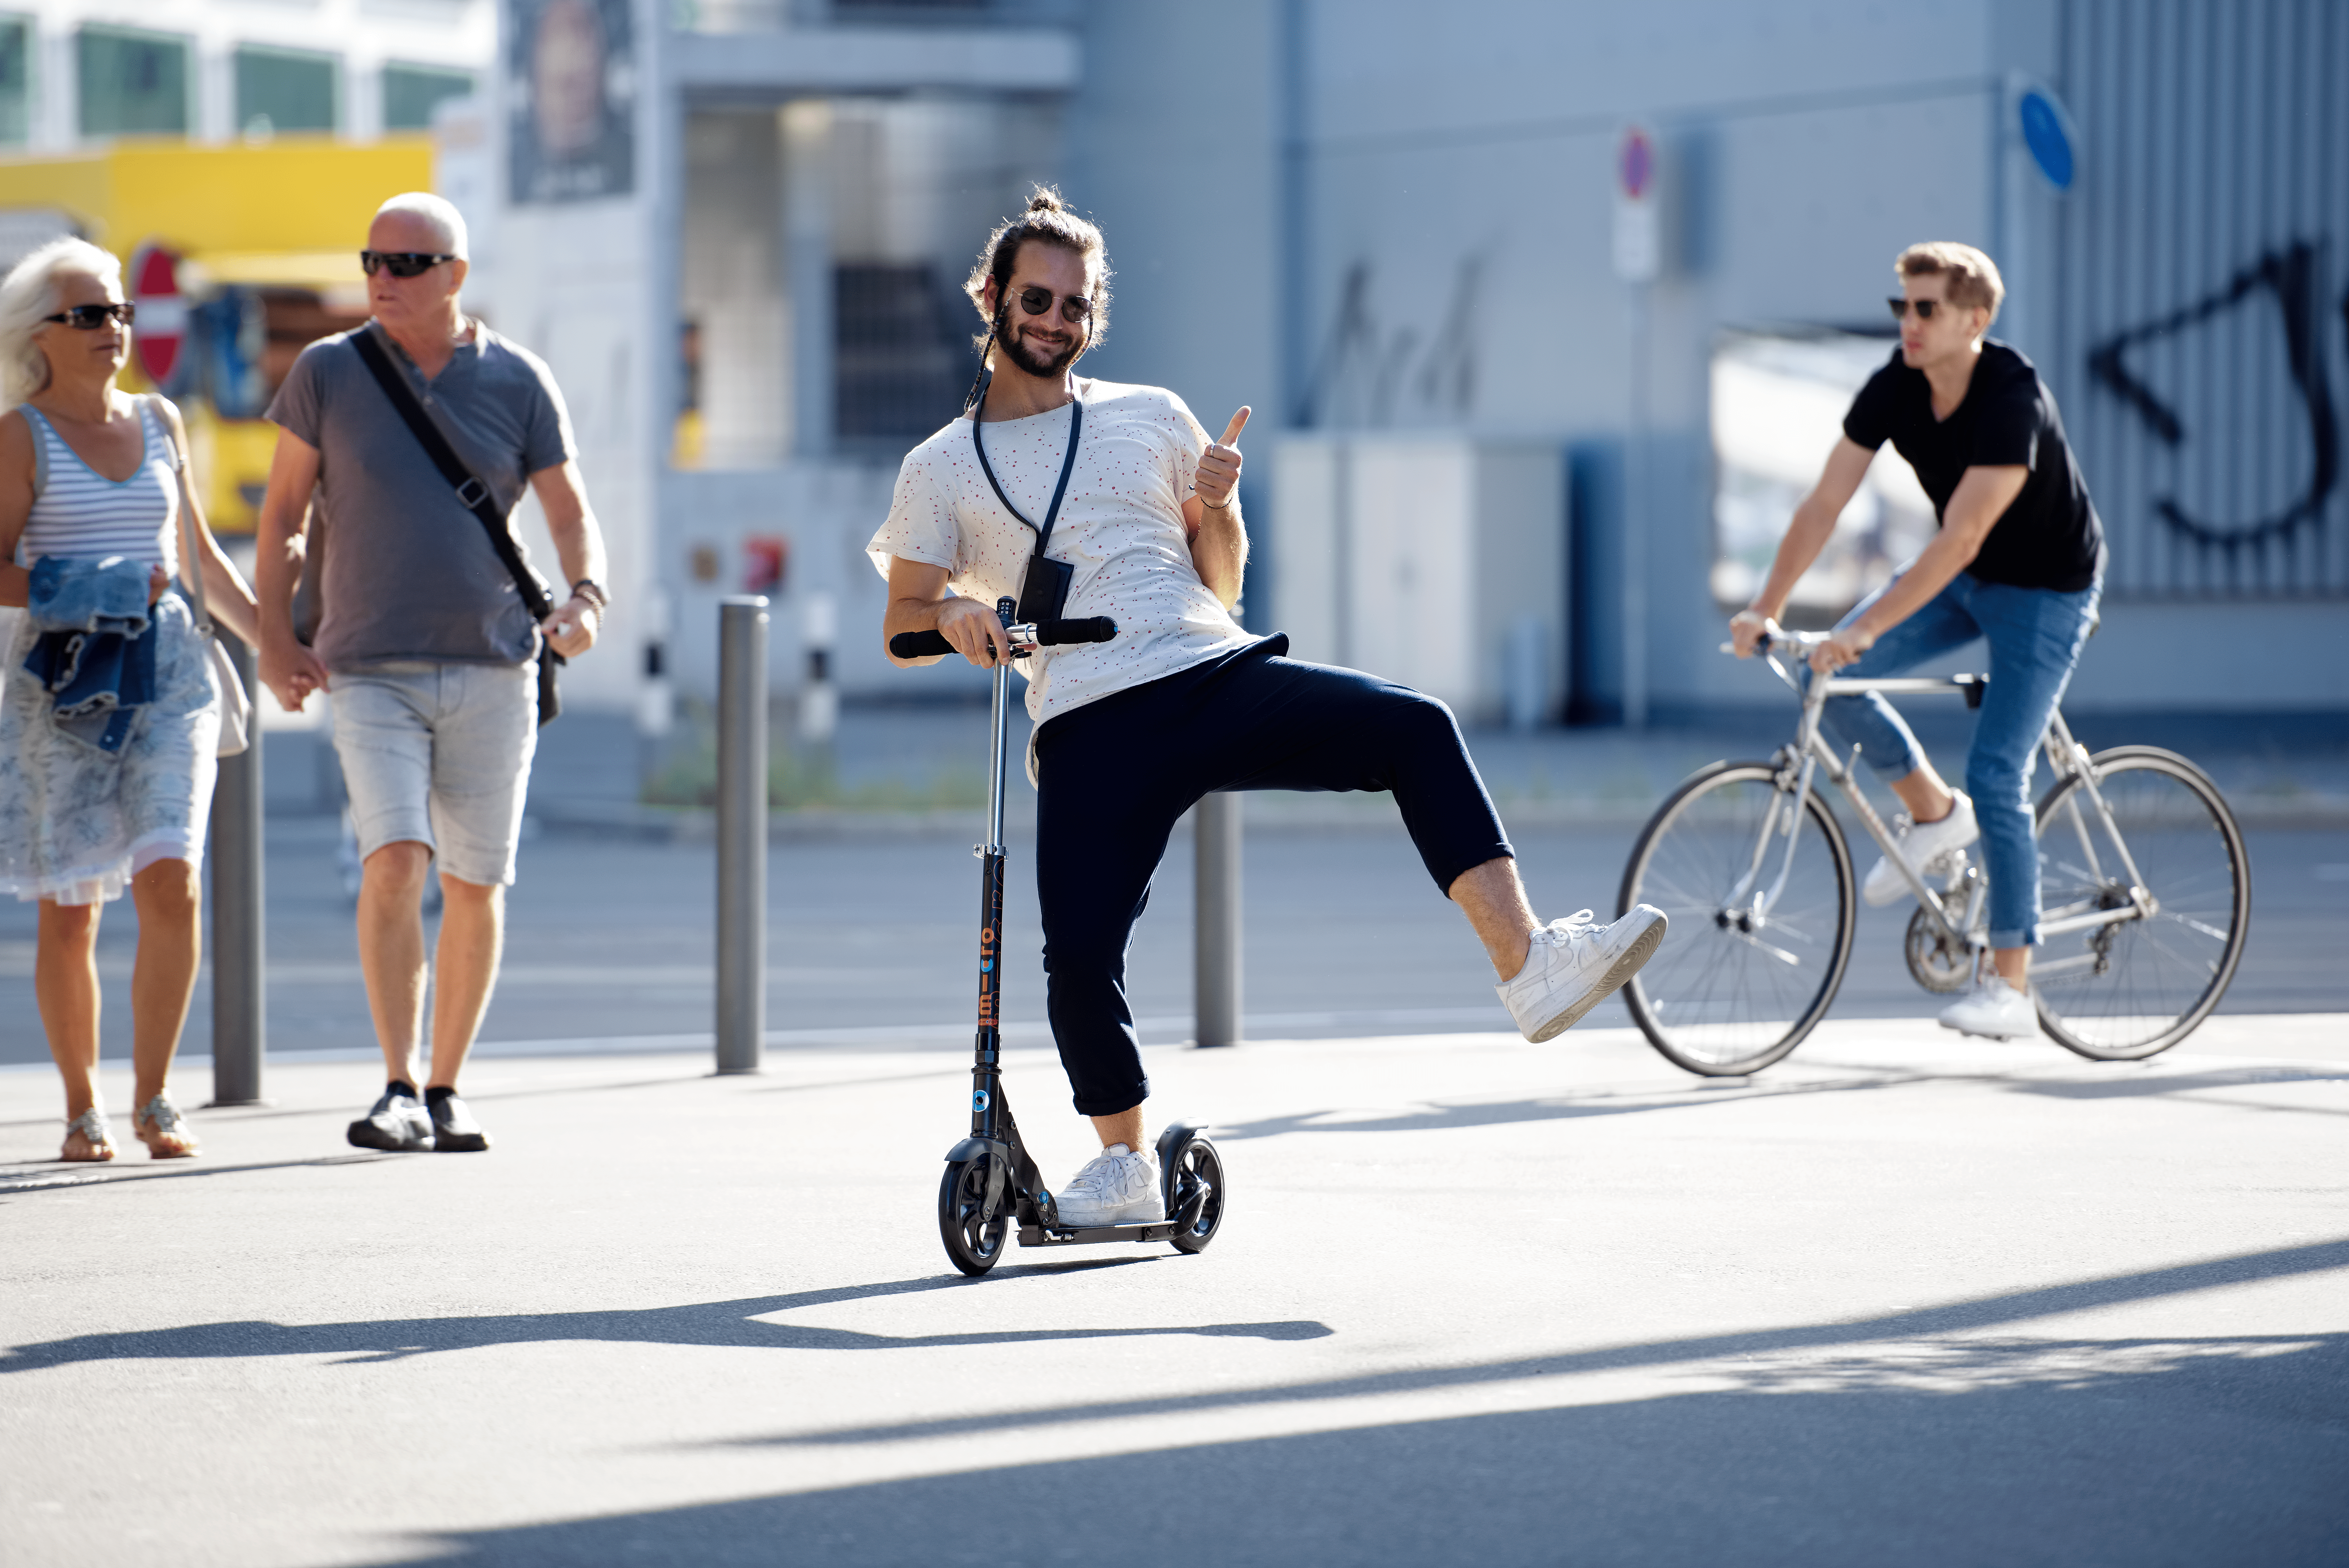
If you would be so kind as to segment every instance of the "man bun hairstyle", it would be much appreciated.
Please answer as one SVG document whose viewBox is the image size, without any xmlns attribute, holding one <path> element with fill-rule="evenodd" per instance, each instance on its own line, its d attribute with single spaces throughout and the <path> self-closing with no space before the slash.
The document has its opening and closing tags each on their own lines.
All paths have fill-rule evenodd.
<svg viewBox="0 0 2349 1568">
<path fill-rule="evenodd" d="M 2004 287 L 2001 274 L 1990 256 L 1975 247 L 1953 242 L 1934 242 L 1910 245 L 1896 260 L 1896 273 L 1903 279 L 1938 275 L 1946 278 L 1945 297 L 1951 304 L 1962 307 L 1983 306 L 1994 321 L 2003 300 Z"/>
<path fill-rule="evenodd" d="M 963 288 L 984 323 L 973 341 L 984 356 L 991 344 L 995 325 L 985 302 L 985 286 L 991 277 L 997 285 L 999 308 L 1003 304 L 1020 248 L 1030 241 L 1057 246 L 1086 258 L 1095 280 L 1088 348 L 1098 346 L 1107 335 L 1112 271 L 1101 230 L 1065 206 L 1056 187 L 1035 186 L 1024 211 L 999 224 L 982 248 Z"/>
</svg>

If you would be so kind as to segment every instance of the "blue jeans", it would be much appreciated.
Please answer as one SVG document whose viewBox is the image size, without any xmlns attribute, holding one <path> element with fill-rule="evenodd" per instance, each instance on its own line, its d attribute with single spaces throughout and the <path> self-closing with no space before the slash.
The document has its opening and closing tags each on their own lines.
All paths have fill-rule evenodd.
<svg viewBox="0 0 2349 1568">
<path fill-rule="evenodd" d="M 1964 784 L 1976 810 L 1989 888 L 1989 940 L 1995 949 L 2038 945 L 2039 869 L 2031 786 L 2038 749 L 2096 616 L 2101 584 L 2074 593 L 1985 583 L 1961 571 L 1939 594 L 1878 639 L 1868 654 L 1838 674 L 1853 678 L 1894 676 L 1983 637 L 1989 644 L 1989 676 L 1968 760 Z M 1895 780 L 1925 765 L 1926 757 L 1899 715 L 1880 694 L 1830 697 L 1823 706 L 1823 724 L 1847 748 L 1855 744 L 1879 777 Z M 1849 626 L 1882 596 L 1883 589 L 1854 609 L 1837 627 Z"/>
</svg>

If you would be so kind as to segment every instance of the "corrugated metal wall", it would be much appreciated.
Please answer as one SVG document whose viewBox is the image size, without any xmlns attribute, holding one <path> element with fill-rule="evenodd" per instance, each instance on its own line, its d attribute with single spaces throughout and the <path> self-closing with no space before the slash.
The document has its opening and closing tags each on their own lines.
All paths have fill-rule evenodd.
<svg viewBox="0 0 2349 1568">
<path fill-rule="evenodd" d="M 2078 124 L 2081 173 L 2059 208 L 2057 360 L 2067 423 L 2112 541 L 2108 593 L 2136 599 L 2349 597 L 2349 5 L 2336 0 L 2066 0 L 2060 88 Z"/>
</svg>

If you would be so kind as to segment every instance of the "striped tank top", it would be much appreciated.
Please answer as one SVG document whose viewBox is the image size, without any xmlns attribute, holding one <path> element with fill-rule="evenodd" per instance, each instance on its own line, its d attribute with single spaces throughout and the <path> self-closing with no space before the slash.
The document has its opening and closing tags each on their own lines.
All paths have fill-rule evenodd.
<svg viewBox="0 0 2349 1568">
<path fill-rule="evenodd" d="M 36 448 L 36 495 L 18 545 L 19 564 L 29 565 L 44 556 L 96 559 L 118 555 L 160 565 L 175 575 L 178 570 L 177 512 L 180 497 L 174 446 L 148 397 L 136 399 L 143 442 L 142 462 L 130 478 L 117 484 L 96 472 L 63 439 L 37 408 L 19 406 L 33 431 Z"/>
</svg>

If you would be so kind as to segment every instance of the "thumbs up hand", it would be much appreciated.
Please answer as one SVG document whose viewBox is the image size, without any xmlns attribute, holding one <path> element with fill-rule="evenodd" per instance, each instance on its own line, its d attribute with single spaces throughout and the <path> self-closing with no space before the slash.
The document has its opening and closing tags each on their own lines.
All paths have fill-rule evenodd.
<svg viewBox="0 0 2349 1568">
<path fill-rule="evenodd" d="M 1245 405 L 1233 415 L 1220 440 L 1209 446 L 1197 465 L 1195 480 L 1195 490 L 1206 507 L 1219 511 L 1228 506 L 1242 469 L 1243 458 L 1236 443 L 1252 411 Z"/>
</svg>

